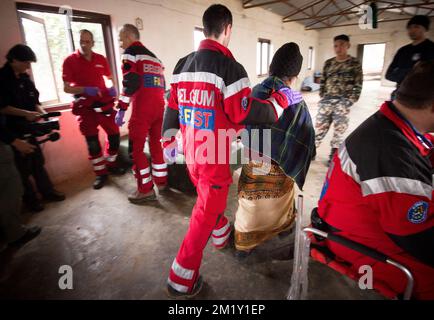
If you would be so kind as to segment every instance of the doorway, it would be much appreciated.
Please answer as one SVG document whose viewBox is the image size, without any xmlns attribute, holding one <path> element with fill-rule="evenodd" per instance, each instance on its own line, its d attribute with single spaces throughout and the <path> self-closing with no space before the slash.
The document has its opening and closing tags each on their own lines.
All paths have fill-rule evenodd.
<svg viewBox="0 0 434 320">
<path fill-rule="evenodd" d="M 375 80 L 381 80 L 382 75 L 384 66 L 385 51 L 386 45 L 385 43 L 377 43 L 373 44 L 358 44 L 358 59 L 362 65 L 364 77 L 364 81 Z"/>
</svg>

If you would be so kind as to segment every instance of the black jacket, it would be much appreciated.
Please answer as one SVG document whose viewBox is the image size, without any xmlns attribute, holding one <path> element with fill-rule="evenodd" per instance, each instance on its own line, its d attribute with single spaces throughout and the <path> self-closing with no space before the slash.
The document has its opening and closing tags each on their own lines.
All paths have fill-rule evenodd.
<svg viewBox="0 0 434 320">
<path fill-rule="evenodd" d="M 17 78 L 12 68 L 8 62 L 0 70 L 0 109 L 10 106 L 29 111 L 36 111 L 36 108 L 39 104 L 39 93 L 30 77 L 27 73 L 21 75 Z M 1 130 L 2 141 L 7 142 L 2 139 L 4 135 L 10 136 L 6 140 L 12 139 L 11 134 L 15 137 L 20 137 L 24 133 L 23 128 L 29 123 L 24 117 L 7 116 L 0 120 L 3 124 Z M 4 134 L 5 130 L 9 130 L 9 133 Z"/>
</svg>

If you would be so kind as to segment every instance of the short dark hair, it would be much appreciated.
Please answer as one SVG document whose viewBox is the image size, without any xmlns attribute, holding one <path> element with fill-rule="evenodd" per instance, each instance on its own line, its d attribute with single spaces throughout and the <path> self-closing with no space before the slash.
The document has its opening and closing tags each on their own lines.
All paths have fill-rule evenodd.
<svg viewBox="0 0 434 320">
<path fill-rule="evenodd" d="M 14 60 L 25 62 L 27 61 L 36 62 L 37 60 L 36 56 L 32 49 L 28 46 L 23 44 L 17 44 L 9 50 L 6 56 L 7 61 L 10 63 Z"/>
<path fill-rule="evenodd" d="M 334 41 L 342 40 L 343 41 L 350 42 L 350 39 L 348 35 L 342 34 L 334 37 Z"/>
<path fill-rule="evenodd" d="M 226 6 L 219 4 L 212 5 L 204 12 L 202 20 L 204 28 L 204 35 L 207 37 L 213 36 L 217 38 L 222 34 L 224 30 L 228 25 L 232 25 L 233 21 L 232 14 L 230 10 Z"/>
<path fill-rule="evenodd" d="M 122 28 L 123 31 L 131 34 L 135 36 L 136 39 L 140 39 L 140 33 L 137 27 L 131 24 L 124 24 Z"/>
<path fill-rule="evenodd" d="M 418 62 L 407 75 L 397 90 L 396 100 L 409 108 L 416 109 L 424 109 L 433 105 L 434 101 L 434 60 Z"/>
<path fill-rule="evenodd" d="M 84 33 L 86 33 L 90 35 L 92 39 L 93 42 L 94 40 L 94 36 L 92 32 L 90 30 L 86 29 L 81 29 L 79 32 L 80 36 Z"/>
</svg>

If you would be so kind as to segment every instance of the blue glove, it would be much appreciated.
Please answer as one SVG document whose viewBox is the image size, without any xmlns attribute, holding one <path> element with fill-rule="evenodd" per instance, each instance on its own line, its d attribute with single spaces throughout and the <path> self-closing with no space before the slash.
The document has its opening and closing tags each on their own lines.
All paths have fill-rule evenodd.
<svg viewBox="0 0 434 320">
<path fill-rule="evenodd" d="M 121 126 L 125 123 L 124 121 L 125 111 L 123 110 L 118 110 L 118 111 L 115 117 L 115 122 L 118 127 L 123 127 Z"/>
<path fill-rule="evenodd" d="M 100 95 L 100 91 L 98 87 L 85 87 L 84 90 L 84 94 L 88 96 L 94 97 Z"/>
<path fill-rule="evenodd" d="M 279 93 L 283 94 L 285 96 L 289 106 L 300 103 L 303 99 L 303 98 L 300 92 L 298 91 L 293 90 L 287 87 L 284 87 L 279 90 Z"/>
<path fill-rule="evenodd" d="M 115 87 L 112 87 L 108 89 L 108 94 L 112 97 L 116 97 L 117 95 L 117 91 Z"/>
</svg>

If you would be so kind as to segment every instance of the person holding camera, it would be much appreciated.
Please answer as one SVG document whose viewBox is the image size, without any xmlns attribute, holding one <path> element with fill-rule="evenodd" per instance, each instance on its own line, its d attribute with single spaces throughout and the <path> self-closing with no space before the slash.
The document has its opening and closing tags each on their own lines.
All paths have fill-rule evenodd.
<svg viewBox="0 0 434 320">
<path fill-rule="evenodd" d="M 23 154 L 30 154 L 34 152 L 37 147 L 23 140 L 15 138 L 13 134 L 6 129 L 4 123 L 4 117 L 0 112 L 0 205 L 0 252 L 4 250 L 7 246 L 20 246 L 30 241 L 40 234 L 41 230 L 40 226 L 34 226 L 28 227 L 23 224 L 20 217 L 20 213 L 22 201 L 23 188 L 19 174 L 14 163 L 14 155 L 11 146 Z M 3 100 L 0 95 L 0 111 L 4 108 Z"/>
<path fill-rule="evenodd" d="M 15 164 L 20 174 L 24 188 L 23 200 L 26 206 L 31 210 L 35 212 L 43 211 L 44 207 L 37 195 L 38 190 L 41 194 L 43 199 L 47 201 L 64 201 L 65 195 L 55 190 L 53 185 L 44 166 L 45 162 L 42 151 L 34 137 L 24 138 L 28 133 L 26 130 L 32 122 L 38 121 L 44 112 L 39 103 L 39 93 L 27 72 L 30 67 L 32 62 L 36 62 L 36 55 L 29 46 L 19 44 L 10 49 L 6 57 L 7 61 L 4 66 L 0 69 L 0 111 L 6 116 L 5 127 L 15 139 L 19 140 L 13 144 L 15 156 Z M 24 140 L 35 148 L 31 153 L 22 152 L 21 148 Z M 36 190 L 30 180 L 30 175 L 35 180 Z"/>
</svg>

